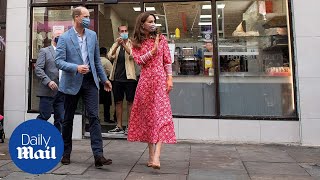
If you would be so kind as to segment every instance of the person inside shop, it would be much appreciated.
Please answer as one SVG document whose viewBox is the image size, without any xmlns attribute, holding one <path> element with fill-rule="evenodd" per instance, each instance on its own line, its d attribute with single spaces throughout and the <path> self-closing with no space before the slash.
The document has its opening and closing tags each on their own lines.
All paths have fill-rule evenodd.
<svg viewBox="0 0 320 180">
<path fill-rule="evenodd" d="M 127 127 L 125 131 L 123 129 L 123 120 L 122 116 L 123 108 L 123 103 L 124 95 L 126 96 L 127 104 L 127 114 L 129 120 L 132 105 L 134 98 L 137 84 L 136 77 L 135 67 L 135 63 L 133 59 L 131 47 L 131 41 L 128 36 L 128 29 L 126 25 L 122 25 L 118 27 L 118 33 L 119 37 L 118 37 L 108 53 L 108 59 L 113 62 L 113 67 L 111 71 L 110 78 L 113 84 L 113 92 L 114 100 L 116 108 L 117 124 L 115 128 L 108 131 L 108 133 L 117 134 L 127 134 Z"/>
<path fill-rule="evenodd" d="M 115 121 L 110 120 L 110 106 L 112 105 L 111 92 L 105 91 L 103 82 L 100 81 L 99 101 L 100 104 L 103 104 L 104 114 L 104 122 L 111 123 L 115 123 Z M 101 47 L 100 50 L 100 55 L 101 63 L 103 67 L 108 78 L 110 77 L 110 73 L 112 68 L 112 64 L 106 57 L 107 53 L 107 49 L 105 47 Z"/>
<path fill-rule="evenodd" d="M 61 161 L 62 164 L 66 165 L 70 164 L 70 157 L 72 149 L 72 141 L 73 121 L 79 98 L 82 97 L 86 112 L 88 114 L 91 144 L 94 157 L 94 164 L 96 168 L 100 168 L 104 165 L 108 165 L 112 164 L 112 159 L 106 159 L 103 154 L 103 144 L 101 130 L 98 113 L 99 97 L 99 80 L 104 83 L 104 88 L 107 92 L 112 90 L 112 86 L 106 75 L 101 63 L 98 43 L 96 33 L 89 29 L 90 21 L 90 14 L 87 8 L 80 6 L 72 9 L 73 27 L 59 37 L 59 40 L 56 51 L 56 56 L 55 61 L 58 68 L 63 70 L 60 83 L 59 90 L 65 94 L 65 115 L 62 130 L 62 135 L 64 143 L 64 152 Z"/>
<path fill-rule="evenodd" d="M 206 41 L 204 46 L 205 46 L 204 52 L 213 52 L 213 45 L 211 41 Z"/>
<path fill-rule="evenodd" d="M 47 120 L 51 117 L 52 109 L 54 113 L 54 125 L 61 133 L 62 122 L 64 118 L 64 94 L 58 91 L 59 83 L 59 70 L 56 66 L 55 61 L 55 55 L 56 47 L 59 37 L 63 32 L 61 31 L 55 31 L 52 35 L 53 40 L 50 46 L 45 48 L 41 48 L 35 66 L 35 74 L 39 80 L 37 91 L 37 96 L 40 97 L 39 108 L 39 114 L 36 119 Z"/>
<path fill-rule="evenodd" d="M 156 24 L 156 19 L 155 15 L 148 12 L 145 12 L 140 14 L 137 18 L 132 42 L 133 42 L 132 54 L 136 63 L 141 66 L 141 71 L 136 93 L 132 108 L 129 124 L 128 137 L 128 141 L 138 141 L 148 143 L 149 153 L 149 159 L 146 166 L 156 169 L 160 169 L 160 156 L 161 148 L 163 143 L 176 143 L 176 139 L 172 117 L 172 113 L 169 94 L 173 87 L 172 74 L 172 63 L 169 49 L 167 41 L 164 35 L 157 31 Z"/>
</svg>

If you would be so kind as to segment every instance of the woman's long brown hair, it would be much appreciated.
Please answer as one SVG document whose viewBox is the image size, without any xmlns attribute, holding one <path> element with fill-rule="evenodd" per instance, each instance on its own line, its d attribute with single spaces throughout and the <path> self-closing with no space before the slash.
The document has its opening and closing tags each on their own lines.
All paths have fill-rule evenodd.
<svg viewBox="0 0 320 180">
<path fill-rule="evenodd" d="M 146 35 L 145 29 L 143 29 L 143 25 L 146 21 L 149 16 L 153 16 L 155 20 L 155 24 L 156 22 L 156 18 L 154 14 L 147 12 L 143 12 L 137 17 L 135 27 L 132 41 L 133 45 L 133 47 L 138 48 L 139 48 L 141 47 L 141 43 L 146 39 L 145 35 Z M 160 34 L 160 32 L 156 31 L 152 32 L 151 31 L 150 35 L 154 35 L 155 36 L 156 34 Z"/>
</svg>

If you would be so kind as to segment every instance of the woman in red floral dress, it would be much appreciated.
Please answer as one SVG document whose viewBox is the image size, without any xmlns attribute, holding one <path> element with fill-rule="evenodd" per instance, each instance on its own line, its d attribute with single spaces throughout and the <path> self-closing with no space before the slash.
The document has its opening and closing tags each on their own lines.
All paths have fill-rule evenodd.
<svg viewBox="0 0 320 180">
<path fill-rule="evenodd" d="M 155 21 L 156 21 L 155 15 L 146 12 L 139 15 L 136 22 L 133 40 L 132 54 L 136 63 L 141 66 L 141 70 L 140 77 L 136 91 L 135 97 L 132 108 L 129 124 L 128 137 L 128 141 L 138 141 L 148 143 L 149 151 L 149 160 L 147 165 L 156 169 L 160 169 L 160 155 L 162 143 L 176 143 L 176 139 L 174 129 L 174 125 L 172 119 L 172 114 L 169 96 L 169 92 L 171 91 L 173 86 L 172 77 L 172 63 L 167 41 L 165 37 L 156 31 Z"/>
</svg>

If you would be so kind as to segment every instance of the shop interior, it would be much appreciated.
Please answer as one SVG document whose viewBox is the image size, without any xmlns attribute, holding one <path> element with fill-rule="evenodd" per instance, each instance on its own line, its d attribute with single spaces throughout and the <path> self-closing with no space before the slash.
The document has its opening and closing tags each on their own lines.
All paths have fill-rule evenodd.
<svg viewBox="0 0 320 180">
<path fill-rule="evenodd" d="M 292 63 L 290 51 L 290 42 L 287 7 L 287 0 L 266 0 L 262 1 L 244 0 L 217 1 L 215 15 L 210 1 L 170 2 L 144 3 L 144 9 L 156 15 L 157 20 L 156 24 L 159 31 L 166 36 L 169 43 L 173 64 L 173 74 L 175 78 L 175 88 L 171 95 L 171 102 L 174 115 L 203 116 L 213 116 L 217 114 L 216 109 L 215 98 L 221 98 L 221 115 L 233 115 L 274 116 L 293 115 L 295 112 L 292 83 Z M 128 26 L 129 38 L 133 32 L 136 18 L 141 12 L 140 3 L 120 3 L 116 4 L 104 4 L 94 5 L 90 10 L 92 22 L 90 28 L 97 31 L 100 47 L 106 47 L 108 51 L 118 36 L 118 26 L 123 25 Z M 60 25 L 66 30 L 72 25 L 70 18 L 70 6 L 64 8 L 62 7 L 44 10 L 38 9 L 38 14 L 34 13 L 33 22 L 33 39 L 32 60 L 36 59 L 38 49 L 45 46 L 45 37 L 50 41 L 50 30 Z M 251 98 L 256 101 L 251 103 L 245 108 L 239 108 L 238 103 L 231 103 L 238 98 L 233 97 L 245 92 L 256 93 L 258 98 Z M 221 97 L 215 97 L 214 91 L 215 87 L 214 77 L 216 69 L 220 71 L 220 85 Z M 37 83 L 32 83 L 32 109 L 37 109 L 37 99 L 35 95 Z M 104 133 L 116 125 L 105 123 L 101 121 Z M 126 125 L 127 120 L 126 105 L 124 102 L 123 118 Z M 261 95 L 261 89 L 267 89 L 261 85 L 269 82 L 268 90 Z M 100 107 L 100 118 L 103 119 L 103 108 Z M 215 45 L 213 36 L 216 32 L 217 42 Z M 113 120 L 114 105 L 110 111 Z M 216 24 L 212 25 L 212 18 L 216 18 Z M 249 92 L 247 89 L 253 89 L 258 92 Z M 42 40 L 37 39 L 42 32 Z M 244 99 L 239 99 L 239 104 L 243 103 Z M 41 28 L 42 24 L 50 29 Z M 213 55 L 217 49 L 218 56 Z M 271 98 L 271 94 L 277 95 Z M 276 102 L 278 96 L 280 102 Z M 232 91 L 237 88 L 237 92 Z"/>
</svg>

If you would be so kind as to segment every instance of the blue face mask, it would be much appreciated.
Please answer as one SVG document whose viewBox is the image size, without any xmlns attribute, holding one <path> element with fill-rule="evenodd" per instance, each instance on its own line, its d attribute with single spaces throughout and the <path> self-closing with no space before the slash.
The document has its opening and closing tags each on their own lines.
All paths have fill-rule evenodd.
<svg viewBox="0 0 320 180">
<path fill-rule="evenodd" d="M 90 23 L 90 19 L 88 18 L 83 18 L 82 21 L 82 26 L 85 28 L 89 28 Z"/>
<path fill-rule="evenodd" d="M 121 33 L 120 35 L 122 39 L 126 40 L 127 38 L 128 40 L 128 33 Z"/>
</svg>

